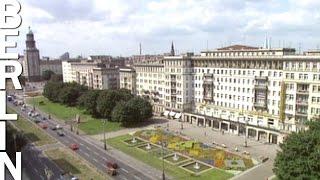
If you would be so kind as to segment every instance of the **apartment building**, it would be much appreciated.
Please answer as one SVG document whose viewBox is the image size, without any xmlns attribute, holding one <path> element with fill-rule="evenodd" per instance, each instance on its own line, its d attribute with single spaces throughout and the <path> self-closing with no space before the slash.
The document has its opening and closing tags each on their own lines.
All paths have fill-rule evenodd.
<svg viewBox="0 0 320 180">
<path fill-rule="evenodd" d="M 209 51 L 203 51 L 200 56 L 189 53 L 182 55 L 165 57 L 160 61 L 135 65 L 137 94 L 149 98 L 155 106 L 155 112 L 174 119 L 180 119 L 186 122 L 227 132 L 242 135 L 246 135 L 257 140 L 273 143 L 281 143 L 287 133 L 298 131 L 305 128 L 304 123 L 320 115 L 320 57 L 317 51 L 307 52 L 303 55 L 297 55 L 293 48 L 281 48 L 273 49 L 236 45 Z"/>
<path fill-rule="evenodd" d="M 160 61 L 151 61 L 135 65 L 134 68 L 136 72 L 136 94 L 146 98 L 149 99 L 153 106 L 154 113 L 159 115 L 164 112 L 164 92 L 165 88 L 164 87 L 165 85 L 164 80 L 165 82 L 164 71 L 164 67 L 163 60 L 158 60 Z"/>
<path fill-rule="evenodd" d="M 121 68 L 119 69 L 120 83 L 120 88 L 122 88 L 130 90 L 132 94 L 136 94 L 136 74 L 134 69 L 129 67 L 125 67 L 127 68 Z"/>
<path fill-rule="evenodd" d="M 120 85 L 119 74 L 119 69 L 116 67 L 110 67 L 102 61 L 96 60 L 71 60 L 67 61 L 63 61 L 62 64 L 63 78 L 63 82 L 76 82 L 82 85 L 88 86 L 89 88 L 96 89 L 118 89 Z"/>
</svg>

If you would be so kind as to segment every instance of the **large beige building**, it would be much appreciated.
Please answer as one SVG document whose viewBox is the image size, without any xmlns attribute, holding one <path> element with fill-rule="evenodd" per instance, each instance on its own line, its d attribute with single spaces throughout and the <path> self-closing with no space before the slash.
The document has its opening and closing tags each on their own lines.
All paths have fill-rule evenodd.
<svg viewBox="0 0 320 180">
<path fill-rule="evenodd" d="M 63 82 L 76 82 L 82 85 L 88 86 L 93 89 L 115 89 L 119 88 L 120 84 L 119 77 L 119 71 L 117 67 L 109 67 L 108 64 L 104 64 L 102 61 L 96 60 L 89 60 L 83 59 L 85 60 L 70 60 L 62 62 L 62 66 Z"/>
<path fill-rule="evenodd" d="M 157 62 L 147 62 L 135 65 L 136 77 L 136 88 L 137 94 L 148 98 L 154 105 L 154 112 L 175 119 L 180 119 L 186 122 L 235 134 L 246 135 L 261 141 L 276 143 L 282 142 L 287 133 L 298 131 L 305 128 L 304 123 L 320 115 L 320 60 L 319 51 L 313 51 L 307 52 L 303 55 L 297 55 L 293 48 L 281 48 L 275 49 L 236 45 L 211 51 L 203 51 L 200 55 L 188 54 L 176 56 L 168 56 Z"/>
</svg>

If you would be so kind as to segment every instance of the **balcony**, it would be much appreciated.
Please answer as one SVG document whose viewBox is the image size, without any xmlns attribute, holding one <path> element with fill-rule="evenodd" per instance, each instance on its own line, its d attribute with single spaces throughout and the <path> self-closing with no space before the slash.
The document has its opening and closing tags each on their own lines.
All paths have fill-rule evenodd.
<svg viewBox="0 0 320 180">
<path fill-rule="evenodd" d="M 308 116 L 307 112 L 301 112 L 297 111 L 296 113 L 296 117 L 297 116 L 307 117 Z"/>
<path fill-rule="evenodd" d="M 267 90 L 267 84 L 258 84 L 254 85 L 254 88 L 256 89 Z"/>
<path fill-rule="evenodd" d="M 297 100 L 296 103 L 297 105 L 308 106 L 308 101 L 304 100 Z"/>
<path fill-rule="evenodd" d="M 305 95 L 309 94 L 309 90 L 299 89 L 297 90 L 297 94 L 300 94 Z"/>
<path fill-rule="evenodd" d="M 267 81 L 268 79 L 268 77 L 266 76 L 255 76 L 255 79 L 258 80 L 263 80 Z"/>
<path fill-rule="evenodd" d="M 254 103 L 254 107 L 257 108 L 267 108 L 267 104 L 265 103 Z"/>
</svg>

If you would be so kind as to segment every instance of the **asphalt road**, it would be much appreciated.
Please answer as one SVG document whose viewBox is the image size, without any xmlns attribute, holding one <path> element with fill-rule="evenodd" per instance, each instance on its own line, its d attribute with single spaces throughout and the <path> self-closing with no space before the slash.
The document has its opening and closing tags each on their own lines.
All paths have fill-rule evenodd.
<svg viewBox="0 0 320 180">
<path fill-rule="evenodd" d="M 56 131 L 51 130 L 50 128 L 59 124 L 58 121 L 52 119 L 48 120 L 41 121 L 49 125 L 49 128 L 45 131 L 50 135 L 55 138 L 64 145 L 69 147 L 71 143 L 76 143 L 80 146 L 78 151 L 74 151 L 87 161 L 91 163 L 94 167 L 98 169 L 102 172 L 106 173 L 106 161 L 112 161 L 117 163 L 119 167 L 117 171 L 117 176 L 113 176 L 112 179 L 131 180 L 140 180 L 159 179 L 159 177 L 150 177 L 150 175 L 145 175 L 142 169 L 138 171 L 137 169 L 131 167 L 127 164 L 123 163 L 118 160 L 113 158 L 111 154 L 110 154 L 101 147 L 97 146 L 98 145 L 93 144 L 86 140 L 81 138 L 81 136 L 77 135 L 73 132 L 70 131 L 70 127 L 64 126 L 63 129 L 65 136 L 58 136 Z M 23 116 L 31 121 L 33 121 L 31 117 L 28 117 L 27 113 L 33 108 L 28 106 L 26 111 L 21 111 L 21 106 L 15 106 L 11 103 L 8 104 Z M 40 116 L 47 117 L 48 116 L 40 112 Z"/>
</svg>

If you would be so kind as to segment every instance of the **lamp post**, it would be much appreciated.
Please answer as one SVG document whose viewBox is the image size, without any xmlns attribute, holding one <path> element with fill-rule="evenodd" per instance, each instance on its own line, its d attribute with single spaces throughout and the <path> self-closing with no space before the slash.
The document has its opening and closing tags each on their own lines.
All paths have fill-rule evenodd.
<svg viewBox="0 0 320 180">
<path fill-rule="evenodd" d="M 161 143 L 162 147 L 161 145 L 162 149 L 162 180 L 165 180 L 165 176 L 164 163 L 164 146 L 163 142 L 164 144 L 163 139 L 163 133 L 161 136 Z"/>
<path fill-rule="evenodd" d="M 105 128 L 107 120 L 108 119 L 104 119 L 103 127 L 104 137 L 104 150 L 107 150 L 106 139 L 106 134 L 105 130 L 106 126 Z"/>
<path fill-rule="evenodd" d="M 247 134 L 248 134 L 247 130 L 248 132 L 247 128 L 248 124 L 248 120 L 243 117 L 245 121 L 246 126 L 245 127 L 246 130 L 245 135 L 245 142 L 244 147 L 247 147 Z"/>
</svg>

